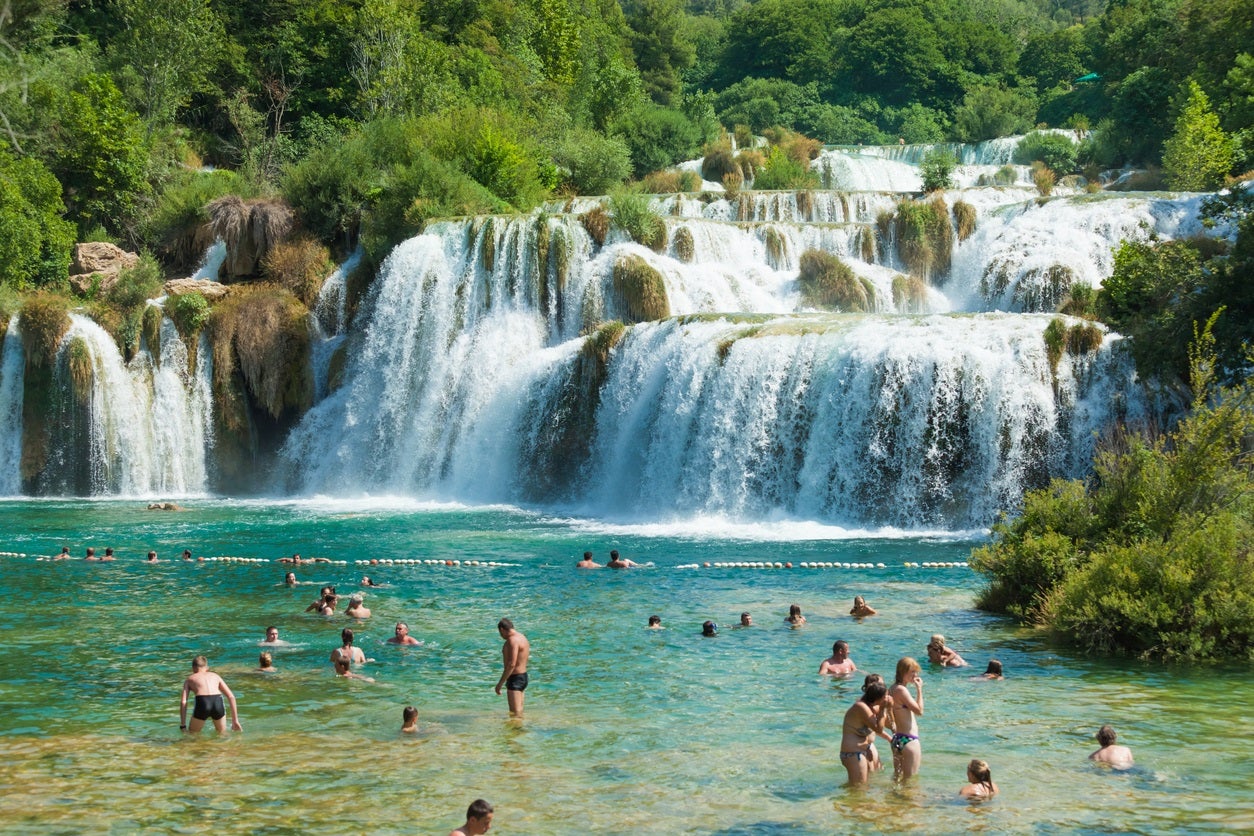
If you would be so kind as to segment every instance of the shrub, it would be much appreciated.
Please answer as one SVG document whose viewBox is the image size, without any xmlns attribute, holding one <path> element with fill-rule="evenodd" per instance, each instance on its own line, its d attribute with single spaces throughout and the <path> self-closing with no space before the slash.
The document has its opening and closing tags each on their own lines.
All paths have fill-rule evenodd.
<svg viewBox="0 0 1254 836">
<path fill-rule="evenodd" d="M 681 226 L 675 232 L 673 239 L 673 245 L 677 259 L 685 263 L 690 263 L 694 260 L 695 250 L 693 235 L 690 228 L 686 226 Z"/>
<path fill-rule="evenodd" d="M 741 174 L 741 171 L 729 144 L 725 138 L 718 143 L 707 147 L 702 161 L 701 175 L 706 181 L 720 182 L 728 174 Z"/>
<path fill-rule="evenodd" d="M 1060 318 L 1054 318 L 1046 327 L 1043 332 L 1043 338 L 1046 345 L 1047 357 L 1052 367 L 1056 367 L 1062 356 L 1065 348 L 1067 328 L 1065 321 Z"/>
<path fill-rule="evenodd" d="M 1015 150 L 1014 161 L 1022 165 L 1029 165 L 1038 161 L 1058 175 L 1066 175 L 1075 171 L 1077 160 L 1077 147 L 1069 137 L 1056 133 L 1049 133 L 1034 131 L 1021 140 Z"/>
<path fill-rule="evenodd" d="M 957 232 L 958 241 L 964 241 L 974 233 L 977 223 L 977 212 L 974 206 L 964 201 L 959 200 L 954 203 L 952 210 Z"/>
<path fill-rule="evenodd" d="M 780 149 L 794 162 L 806 168 L 818 155 L 822 148 L 821 142 L 786 128 L 774 127 L 768 129 L 763 133 L 772 146 Z"/>
<path fill-rule="evenodd" d="M 324 281 L 334 270 L 329 251 L 311 238 L 303 237 L 274 245 L 262 260 L 263 269 L 269 279 L 293 293 L 307 307 L 312 308 L 315 304 Z"/>
<path fill-rule="evenodd" d="M 893 277 L 892 286 L 893 302 L 898 311 L 906 313 L 922 313 L 927 311 L 927 284 L 920 279 L 913 276 L 898 275 Z"/>
<path fill-rule="evenodd" d="M 650 194 L 666 194 L 699 191 L 701 184 L 701 177 L 694 172 L 688 171 L 669 170 L 650 173 L 643 178 L 641 185 L 644 192 Z"/>
<path fill-rule="evenodd" d="M 21 308 L 20 325 L 25 353 L 25 363 L 28 370 L 54 367 L 59 344 L 72 325 L 68 314 L 69 300 L 63 296 L 48 292 L 37 292 L 27 297 Z"/>
<path fill-rule="evenodd" d="M 597 246 L 603 246 L 609 231 L 611 223 L 609 214 L 603 205 L 598 205 L 580 215 L 579 219 L 586 230 Z"/>
<path fill-rule="evenodd" d="M 848 312 L 865 312 L 871 310 L 874 302 L 874 289 L 868 281 L 855 275 L 851 268 L 834 255 L 818 250 L 807 250 L 801 255 L 799 279 L 802 303 L 811 307 L 840 310 Z"/>
<path fill-rule="evenodd" d="M 614 223 L 626 232 L 636 242 L 660 252 L 666 243 L 666 229 L 664 221 L 651 209 L 648 196 L 624 190 L 620 190 L 611 196 L 610 201 L 612 215 Z"/>
<path fill-rule="evenodd" d="M 288 291 L 280 288 L 256 285 L 228 296 L 213 309 L 209 322 L 213 359 L 214 388 L 216 392 L 229 391 L 233 374 L 238 370 L 247 389 L 257 405 L 276 420 L 286 412 L 306 409 L 312 403 L 313 386 L 309 368 L 310 347 L 307 321 L 308 309 Z"/>
<path fill-rule="evenodd" d="M 144 222 L 141 233 L 146 244 L 155 252 L 160 254 L 171 269 L 178 272 L 189 272 L 196 267 L 212 240 L 208 225 L 209 217 L 206 206 L 213 201 L 229 194 L 240 195 L 245 183 L 232 171 L 216 170 L 211 172 L 187 172 L 168 185 L 157 197 L 154 208 Z"/>
<path fill-rule="evenodd" d="M 1059 308 L 1059 312 L 1067 315 L 1086 318 L 1096 317 L 1097 294 L 1091 286 L 1086 284 L 1072 284 L 1069 288 L 1067 297 Z"/>
<path fill-rule="evenodd" d="M 149 301 L 161 295 L 163 291 L 163 277 L 159 264 L 145 252 L 135 267 L 121 270 L 117 281 L 104 297 L 93 302 L 88 309 L 92 318 L 113 336 L 124 358 L 129 360 L 139 348 L 143 324 L 143 317 Z"/>
<path fill-rule="evenodd" d="M 1040 195 L 1046 197 L 1050 196 L 1055 185 L 1056 179 L 1055 172 L 1038 162 L 1033 164 L 1032 173 L 1032 179 Z"/>
<path fill-rule="evenodd" d="M 752 179 L 763 166 L 765 164 L 766 158 L 761 151 L 754 149 L 750 149 L 739 152 L 736 156 L 736 162 L 740 174 L 745 180 Z"/>
<path fill-rule="evenodd" d="M 1090 323 L 1076 323 L 1067 330 L 1066 345 L 1068 353 L 1072 355 L 1080 355 L 1094 352 L 1101 348 L 1104 338 L 1103 331 L 1098 327 Z"/>
<path fill-rule="evenodd" d="M 640 256 L 633 254 L 623 254 L 616 259 L 612 272 L 612 287 L 621 308 L 625 313 L 628 322 L 633 323 L 662 320 L 671 315 L 663 276 Z"/>
<path fill-rule="evenodd" d="M 21 289 L 58 284 L 66 279 L 75 237 L 74 225 L 61 219 L 64 209 L 59 181 L 41 164 L 32 158 L 15 158 L 0 149 L 0 284 Z"/>
<path fill-rule="evenodd" d="M 725 195 L 729 201 L 734 201 L 738 198 L 743 187 L 744 181 L 743 177 L 739 173 L 731 172 L 724 175 L 722 179 Z"/>
<path fill-rule="evenodd" d="M 623 182 L 632 172 L 630 150 L 620 137 L 607 136 L 595 131 L 584 129 L 575 129 L 563 137 L 554 153 L 554 162 L 566 172 L 560 184 L 562 188 L 576 194 L 587 195 L 605 194 Z"/>
<path fill-rule="evenodd" d="M 630 150 L 634 176 L 640 177 L 648 172 L 667 168 L 681 161 L 694 158 L 699 152 L 702 140 L 700 127 L 680 111 L 645 104 L 619 117 L 610 128 L 610 133 L 620 138 Z"/>
<path fill-rule="evenodd" d="M 748 125 L 740 124 L 736 124 L 733 129 L 733 134 L 737 148 L 742 150 L 754 147 L 755 141 L 752 131 Z"/>
<path fill-rule="evenodd" d="M 1232 139 L 1221 128 L 1218 115 L 1212 110 L 1208 98 L 1196 81 L 1190 79 L 1187 85 L 1188 94 L 1175 125 L 1174 132 L 1164 143 L 1162 161 L 1167 183 L 1174 189 L 1196 191 L 1216 189 L 1223 185 L 1236 160 L 1236 147 Z"/>
<path fill-rule="evenodd" d="M 957 160 L 952 153 L 942 150 L 933 150 L 926 154 L 920 164 L 920 171 L 923 183 L 923 190 L 928 193 L 953 188 L 952 172 L 957 165 Z"/>
<path fill-rule="evenodd" d="M 821 185 L 817 174 L 809 169 L 808 164 L 800 163 L 779 146 L 774 146 L 770 150 L 761 170 L 757 174 L 754 181 L 754 188 L 765 190 L 785 190 L 816 189 Z"/>
<path fill-rule="evenodd" d="M 933 201 L 902 201 L 898 206 L 896 218 L 896 237 L 899 256 L 910 271 L 927 280 L 934 271 L 943 272 L 949 269 L 953 244 L 953 231 L 950 225 L 948 208 L 942 196 L 938 195 Z"/>
<path fill-rule="evenodd" d="M 197 292 L 191 292 L 172 297 L 166 306 L 168 314 L 185 340 L 189 340 L 196 336 L 207 323 L 210 316 L 210 306 L 208 300 L 201 294 Z"/>
</svg>

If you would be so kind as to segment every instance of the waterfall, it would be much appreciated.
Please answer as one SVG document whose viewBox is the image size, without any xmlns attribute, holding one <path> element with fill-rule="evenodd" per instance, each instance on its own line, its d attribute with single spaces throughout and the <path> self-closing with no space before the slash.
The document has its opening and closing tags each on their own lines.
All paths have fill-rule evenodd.
<svg viewBox="0 0 1254 836">
<path fill-rule="evenodd" d="M 18 323 L 18 316 L 10 317 L 0 350 L 0 496 L 13 496 L 21 493 L 20 463 L 21 459 L 24 370 L 24 357 Z"/>
<path fill-rule="evenodd" d="M 192 279 L 218 281 L 220 269 L 228 254 L 226 243 L 221 239 L 217 239 L 207 249 L 200 264 L 191 277 Z"/>
<path fill-rule="evenodd" d="M 163 319 L 160 331 L 161 346 L 156 362 L 146 345 L 129 364 L 124 363 L 113 338 L 93 321 L 77 314 L 70 314 L 71 325 L 59 348 L 54 375 L 55 387 L 71 396 L 59 399 L 59 420 L 50 423 L 49 463 L 39 481 L 40 492 L 177 496 L 200 493 L 206 490 L 206 442 L 211 424 L 211 407 L 207 390 L 190 370 L 187 351 L 170 319 Z"/>
<path fill-rule="evenodd" d="M 337 350 L 345 342 L 347 292 L 346 279 L 358 268 L 364 252 L 359 248 L 328 277 L 321 287 L 310 318 L 311 340 L 311 357 L 315 390 L 315 402 L 322 400 L 327 394 L 332 360 Z"/>
</svg>

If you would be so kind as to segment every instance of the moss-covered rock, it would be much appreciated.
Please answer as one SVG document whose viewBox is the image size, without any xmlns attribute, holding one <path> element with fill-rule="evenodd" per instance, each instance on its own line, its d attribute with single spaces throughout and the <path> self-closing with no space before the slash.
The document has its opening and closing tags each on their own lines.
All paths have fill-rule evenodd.
<svg viewBox="0 0 1254 836">
<path fill-rule="evenodd" d="M 616 259 L 612 273 L 612 285 L 618 306 L 625 314 L 627 322 L 634 323 L 660 320 L 670 317 L 669 302 L 663 276 L 639 255 L 623 254 Z"/>
<path fill-rule="evenodd" d="M 215 392 L 227 393 L 232 375 L 238 370 L 252 400 L 273 419 L 279 419 L 286 414 L 303 412 L 312 404 L 313 384 L 310 366 L 310 342 L 307 323 L 308 309 L 287 290 L 267 285 L 259 285 L 245 291 L 233 294 L 215 308 L 209 321 L 214 367 Z"/>
<path fill-rule="evenodd" d="M 928 281 L 933 274 L 943 274 L 949 270 L 954 240 L 953 232 L 949 219 L 949 211 L 942 195 L 938 195 L 930 201 L 904 200 L 898 206 L 895 224 L 896 239 L 899 258 L 911 272 Z"/>
<path fill-rule="evenodd" d="M 801 255 L 799 280 L 803 304 L 816 308 L 849 312 L 867 312 L 873 308 L 875 295 L 873 286 L 865 279 L 858 277 L 849 266 L 835 256 L 819 250 L 808 250 Z"/>
<path fill-rule="evenodd" d="M 578 216 L 581 222 L 589 235 L 598 247 L 603 246 L 610 228 L 610 217 L 604 206 L 598 205 Z"/>
<path fill-rule="evenodd" d="M 924 313 L 927 309 L 927 295 L 928 289 L 926 283 L 914 276 L 898 275 L 893 278 L 892 291 L 894 305 L 899 312 L 906 313 Z"/>
<path fill-rule="evenodd" d="M 148 305 L 143 309 L 142 320 L 142 337 L 147 346 L 148 350 L 155 362 L 159 362 L 161 350 L 161 339 L 160 335 L 162 322 L 164 318 L 164 311 L 156 305 Z"/>
<path fill-rule="evenodd" d="M 29 295 L 21 308 L 20 325 L 25 353 L 25 363 L 27 371 L 40 368 L 51 368 L 55 365 L 59 344 L 71 326 L 68 314 L 69 299 L 47 291 Z"/>
<path fill-rule="evenodd" d="M 690 228 L 686 226 L 682 226 L 677 228 L 673 237 L 672 242 L 676 258 L 685 263 L 691 263 L 695 256 L 695 245 L 693 236 Z"/>
<path fill-rule="evenodd" d="M 965 241 L 976 230 L 977 222 L 977 211 L 974 206 L 964 201 L 959 200 L 955 202 L 952 208 L 956 228 L 958 241 Z"/>
<path fill-rule="evenodd" d="M 335 269 L 329 250 L 314 239 L 301 236 L 273 244 L 261 261 L 263 271 L 268 280 L 288 289 L 307 307 L 312 309 L 316 303 L 323 284 Z"/>
</svg>

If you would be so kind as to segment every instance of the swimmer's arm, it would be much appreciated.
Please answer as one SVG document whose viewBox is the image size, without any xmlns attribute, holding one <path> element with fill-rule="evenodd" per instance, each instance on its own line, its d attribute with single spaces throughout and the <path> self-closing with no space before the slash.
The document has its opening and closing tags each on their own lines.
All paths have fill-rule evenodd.
<svg viewBox="0 0 1254 836">
<path fill-rule="evenodd" d="M 185 730 L 187 724 L 186 719 L 187 705 L 187 701 L 189 689 L 189 680 L 185 680 L 182 688 L 180 702 L 180 726 L 181 730 Z"/>
<path fill-rule="evenodd" d="M 236 731 L 242 731 L 242 727 L 239 721 L 237 708 L 237 704 L 235 696 L 227 684 L 219 678 L 219 685 L 220 689 L 226 696 L 230 707 L 232 718 L 232 729 Z"/>
</svg>

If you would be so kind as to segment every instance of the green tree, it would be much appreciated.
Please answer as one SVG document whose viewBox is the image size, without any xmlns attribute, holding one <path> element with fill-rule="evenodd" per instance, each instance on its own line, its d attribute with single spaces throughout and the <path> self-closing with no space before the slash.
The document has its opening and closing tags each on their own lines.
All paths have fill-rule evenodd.
<svg viewBox="0 0 1254 836">
<path fill-rule="evenodd" d="M 638 177 L 666 168 L 678 162 L 697 157 L 702 139 L 700 129 L 680 111 L 648 105 L 644 105 L 625 114 L 615 121 L 610 133 L 622 140 L 630 150 L 633 174 Z"/>
<path fill-rule="evenodd" d="M 1221 128 L 1218 117 L 1211 109 L 1209 99 L 1196 82 L 1189 81 L 1187 98 L 1176 122 L 1174 134 L 1165 142 L 1163 153 L 1163 165 L 1168 184 L 1175 189 L 1194 191 L 1210 190 L 1221 186 L 1233 165 L 1235 154 L 1232 140 Z"/>
<path fill-rule="evenodd" d="M 953 183 L 951 175 L 957 164 L 957 160 L 952 153 L 942 150 L 934 150 L 925 155 L 920 164 L 924 192 L 932 192 L 952 188 Z"/>
<path fill-rule="evenodd" d="M 695 61 L 695 48 L 685 37 L 682 0 L 634 0 L 628 5 L 627 18 L 632 30 L 631 41 L 637 67 L 640 73 L 646 94 L 656 103 L 663 106 L 677 105 L 681 87 L 681 76 Z"/>
<path fill-rule="evenodd" d="M 1034 124 L 1035 102 L 1029 92 L 1020 88 L 1013 89 L 998 85 L 982 85 L 969 90 L 954 114 L 954 130 L 958 138 L 967 142 L 976 142 L 1023 132 Z"/>
<path fill-rule="evenodd" d="M 61 198 L 61 187 L 53 175 L 35 159 L 17 158 L 0 149 L 0 284 L 21 289 L 52 284 L 65 280 L 75 237 L 73 225 L 61 218 L 64 208 Z"/>
<path fill-rule="evenodd" d="M 1060 176 L 1070 174 L 1076 167 L 1077 147 L 1070 137 L 1059 134 L 1033 131 L 1021 140 L 1015 151 L 1014 159 L 1017 164 L 1026 165 L 1038 161 Z"/>
</svg>

